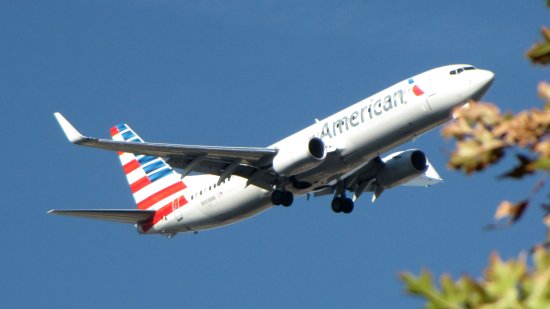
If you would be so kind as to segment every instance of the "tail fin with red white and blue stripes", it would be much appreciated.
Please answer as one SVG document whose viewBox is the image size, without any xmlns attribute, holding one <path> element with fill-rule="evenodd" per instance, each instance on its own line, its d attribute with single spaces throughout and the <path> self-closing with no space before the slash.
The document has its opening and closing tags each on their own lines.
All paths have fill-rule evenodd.
<svg viewBox="0 0 550 309">
<path fill-rule="evenodd" d="M 160 157 L 141 155 L 119 152 L 119 157 L 125 173 L 138 209 L 146 210 L 147 209 L 158 210 L 165 207 L 170 204 L 175 200 L 178 200 L 178 205 L 183 205 L 187 203 L 183 195 L 183 191 L 186 187 L 185 183 L 181 180 L 181 175 L 174 170 Z M 111 128 L 111 135 L 113 140 L 139 143 L 143 141 L 127 124 L 120 124 Z"/>
</svg>

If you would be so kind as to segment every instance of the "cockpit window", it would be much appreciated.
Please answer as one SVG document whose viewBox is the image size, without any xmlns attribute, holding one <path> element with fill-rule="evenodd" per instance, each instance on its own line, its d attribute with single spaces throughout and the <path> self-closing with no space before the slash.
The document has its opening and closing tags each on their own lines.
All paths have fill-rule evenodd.
<svg viewBox="0 0 550 309">
<path fill-rule="evenodd" d="M 476 68 L 472 66 L 467 66 L 469 67 L 458 68 L 460 69 L 450 71 L 449 74 L 452 75 L 456 75 L 461 73 L 465 71 L 472 70 L 476 70 Z"/>
</svg>

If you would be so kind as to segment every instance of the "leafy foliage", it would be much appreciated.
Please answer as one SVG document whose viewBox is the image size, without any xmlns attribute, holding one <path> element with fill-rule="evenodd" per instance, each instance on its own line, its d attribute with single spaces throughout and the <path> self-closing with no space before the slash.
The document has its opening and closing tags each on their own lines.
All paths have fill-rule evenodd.
<svg viewBox="0 0 550 309">
<path fill-rule="evenodd" d="M 550 84 L 543 82 L 539 84 L 539 94 L 545 102 L 544 109 L 535 108 L 522 111 L 516 114 L 508 113 L 502 113 L 498 107 L 490 103 L 471 102 L 463 107 L 457 108 L 454 112 L 455 120 L 443 128 L 442 135 L 447 138 L 452 138 L 456 140 L 456 148 L 451 154 L 448 164 L 450 168 L 462 171 L 468 175 L 481 171 L 494 164 L 510 152 L 514 152 L 517 160 L 517 164 L 503 174 L 501 178 L 521 179 L 529 175 L 541 174 L 533 193 L 537 193 L 544 185 L 547 174 L 550 169 Z M 500 204 L 495 215 L 496 220 L 508 218 L 506 225 L 514 223 L 520 219 L 530 202 L 532 195 L 519 203 L 513 203 L 506 201 Z M 545 222 L 550 222 L 550 218 L 545 218 Z M 490 225 L 490 229 L 499 225 Z"/>
<path fill-rule="evenodd" d="M 543 36 L 543 41 L 535 43 L 527 52 L 527 57 L 535 64 L 545 65 L 550 63 L 550 29 L 544 26 L 541 30 L 542 38 Z M 547 0 L 547 6 L 550 7 L 550 0 Z"/>
<path fill-rule="evenodd" d="M 527 53 L 527 55 L 533 63 L 538 64 L 545 65 L 550 62 L 550 28 L 543 27 L 541 31 L 544 41 L 536 43 Z"/>
<path fill-rule="evenodd" d="M 454 111 L 455 120 L 442 129 L 442 136 L 456 140 L 456 148 L 451 154 L 448 164 L 450 168 L 462 171 L 468 175 L 481 171 L 493 165 L 512 152 L 515 156 L 517 164 L 499 177 L 519 180 L 530 175 L 540 176 L 530 196 L 518 202 L 502 201 L 496 210 L 494 217 L 497 223 L 490 224 L 486 228 L 491 229 L 509 226 L 517 222 L 525 212 L 534 196 L 544 187 L 550 170 L 550 84 L 542 81 L 538 87 L 539 96 L 544 100 L 544 107 L 521 111 L 516 114 L 502 113 L 498 107 L 489 103 L 470 102 Z M 547 238 L 543 244 L 535 246 L 532 252 L 533 266 L 530 270 L 526 263 L 526 254 L 521 254 L 517 260 L 502 261 L 498 254 L 494 253 L 490 258 L 489 265 L 480 279 L 475 279 L 465 274 L 455 281 L 448 275 L 441 276 L 438 288 L 434 282 L 432 274 L 424 269 L 418 277 L 408 273 L 401 274 L 401 278 L 405 283 L 407 292 L 427 299 L 426 308 L 479 308 L 488 309 L 521 308 L 550 308 L 550 227 L 550 203 L 541 205 L 544 212 L 543 224 L 547 227 Z M 541 33 L 544 40 L 537 43 L 526 53 L 533 64 L 545 65 L 550 64 L 550 28 L 543 27 Z M 547 6 L 550 7 L 550 0 L 547 0 Z"/>
<path fill-rule="evenodd" d="M 550 167 L 548 163 L 550 156 L 550 102 L 541 110 L 536 108 L 516 114 L 501 114 L 500 110 L 494 104 L 470 102 L 468 106 L 457 109 L 454 114 L 458 118 L 441 130 L 444 137 L 457 139 L 456 150 L 452 153 L 449 163 L 450 168 L 461 170 L 467 174 L 482 170 L 500 160 L 505 154 L 504 150 L 516 147 L 528 153 L 528 155 L 517 153 L 518 165 L 502 176 L 516 178 L 521 178 L 538 170 L 548 170 Z M 539 88 L 546 89 L 549 85 L 543 82 Z"/>
<path fill-rule="evenodd" d="M 405 282 L 407 292 L 426 298 L 428 302 L 425 307 L 429 309 L 444 308 L 477 308 L 492 309 L 525 308 L 550 308 L 550 253 L 541 247 L 536 247 L 532 257 L 534 266 L 529 269 L 526 262 L 526 254 L 521 254 L 518 259 L 503 261 L 497 253 L 493 253 L 489 260 L 489 264 L 481 279 L 475 279 L 465 274 L 455 281 L 448 275 L 442 275 L 439 281 L 439 287 L 435 286 L 432 274 L 424 269 L 418 277 L 408 273 L 402 273 L 401 278 Z"/>
</svg>

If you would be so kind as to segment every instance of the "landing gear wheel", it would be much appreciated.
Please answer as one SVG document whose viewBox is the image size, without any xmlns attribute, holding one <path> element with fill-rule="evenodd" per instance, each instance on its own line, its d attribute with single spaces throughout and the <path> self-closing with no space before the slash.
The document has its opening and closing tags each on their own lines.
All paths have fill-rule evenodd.
<svg viewBox="0 0 550 309">
<path fill-rule="evenodd" d="M 338 213 L 342 212 L 347 214 L 352 212 L 354 208 L 354 204 L 353 200 L 349 198 L 339 197 L 335 197 L 332 201 L 331 205 L 332 209 L 335 213 Z"/>
<path fill-rule="evenodd" d="M 333 199 L 331 204 L 332 210 L 336 213 L 338 213 L 342 212 L 341 198 L 337 198 L 339 197 Z"/>
<path fill-rule="evenodd" d="M 342 201 L 343 203 L 342 212 L 348 214 L 352 212 L 354 208 L 354 201 L 349 198 L 343 198 Z"/>
<path fill-rule="evenodd" d="M 279 189 L 272 191 L 271 197 L 271 201 L 274 205 L 279 206 L 277 205 L 282 205 L 285 207 L 289 207 L 293 202 L 294 197 L 292 192 L 288 191 L 278 190 Z"/>
<path fill-rule="evenodd" d="M 282 197 L 283 195 L 282 203 L 281 203 L 284 207 L 288 207 L 292 205 L 293 201 L 293 196 L 292 192 L 288 191 L 282 191 Z"/>
<path fill-rule="evenodd" d="M 283 191 L 279 190 L 274 190 L 271 195 L 271 202 L 275 205 L 281 205 L 283 201 Z"/>
</svg>

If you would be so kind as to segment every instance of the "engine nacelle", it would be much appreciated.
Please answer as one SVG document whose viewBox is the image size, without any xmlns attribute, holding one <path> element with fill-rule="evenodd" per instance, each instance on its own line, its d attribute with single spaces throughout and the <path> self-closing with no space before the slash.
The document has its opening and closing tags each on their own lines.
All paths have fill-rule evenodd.
<svg viewBox="0 0 550 309">
<path fill-rule="evenodd" d="M 274 158 L 272 163 L 274 171 L 283 176 L 292 176 L 312 169 L 321 164 L 326 157 L 326 151 L 324 142 L 319 138 L 313 137 L 306 143 L 301 143 L 297 145 L 290 146 L 280 149 L 276 156 Z"/>
<path fill-rule="evenodd" d="M 424 173 L 428 168 L 426 155 L 421 150 L 410 150 L 393 154 L 383 159 L 385 165 L 376 173 L 376 178 L 379 184 L 384 188 L 390 188 L 398 186 L 411 180 Z"/>
</svg>

